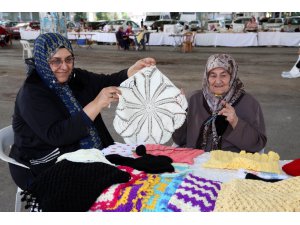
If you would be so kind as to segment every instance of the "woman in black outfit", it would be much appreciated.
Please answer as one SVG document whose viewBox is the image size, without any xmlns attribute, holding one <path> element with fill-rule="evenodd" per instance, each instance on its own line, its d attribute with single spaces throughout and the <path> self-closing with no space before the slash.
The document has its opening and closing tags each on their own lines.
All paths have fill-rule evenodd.
<svg viewBox="0 0 300 225">
<path fill-rule="evenodd" d="M 111 102 L 118 101 L 118 94 L 121 94 L 117 87 L 125 80 L 146 66 L 154 65 L 157 62 L 152 58 L 146 58 L 139 60 L 129 68 L 110 75 L 97 74 L 74 67 L 74 56 L 71 44 L 68 39 L 57 33 L 49 33 L 40 35 L 36 40 L 34 47 L 34 57 L 26 62 L 29 69 L 28 75 L 16 98 L 15 107 L 12 124 L 15 135 L 14 142 L 10 155 L 19 162 L 29 166 L 30 170 L 9 164 L 11 174 L 16 184 L 22 189 L 26 189 L 37 175 L 54 164 L 58 156 L 68 152 L 84 149 L 94 148 L 101 149 L 113 144 L 114 142 L 105 125 L 101 117 L 101 111 L 110 105 Z"/>
</svg>

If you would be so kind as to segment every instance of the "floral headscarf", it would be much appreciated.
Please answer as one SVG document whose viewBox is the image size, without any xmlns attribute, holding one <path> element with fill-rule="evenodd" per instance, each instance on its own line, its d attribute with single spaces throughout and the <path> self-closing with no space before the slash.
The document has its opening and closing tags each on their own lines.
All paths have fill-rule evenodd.
<svg viewBox="0 0 300 225">
<path fill-rule="evenodd" d="M 73 115 L 83 111 L 81 106 L 74 96 L 68 84 L 68 83 L 63 84 L 59 83 L 51 69 L 49 65 L 49 60 L 53 54 L 57 52 L 59 48 L 66 48 L 73 56 L 73 50 L 70 42 L 68 39 L 57 33 L 45 33 L 47 34 L 42 34 L 35 40 L 33 54 L 36 71 L 43 81 L 51 90 L 55 92 L 57 96 L 61 99 L 69 111 L 71 115 Z M 95 148 L 102 149 L 102 143 L 96 129 L 92 123 L 89 128 L 89 136 L 79 141 L 82 149 Z"/>
<path fill-rule="evenodd" d="M 223 100 L 232 105 L 237 102 L 244 93 L 244 85 L 237 76 L 238 66 L 232 56 L 225 54 L 216 54 L 209 57 L 206 65 L 203 80 L 203 95 L 209 107 L 211 112 L 211 116 L 206 120 L 202 126 L 200 133 L 201 137 L 201 146 L 199 147 L 206 148 L 208 136 L 212 133 L 212 149 L 221 149 L 221 137 L 219 137 L 216 130 L 216 126 L 215 122 L 219 111 L 223 108 L 221 101 Z M 209 72 L 216 68 L 222 68 L 228 71 L 229 74 L 231 75 L 228 92 L 221 96 L 216 96 L 210 91 L 209 84 L 208 80 Z"/>
</svg>

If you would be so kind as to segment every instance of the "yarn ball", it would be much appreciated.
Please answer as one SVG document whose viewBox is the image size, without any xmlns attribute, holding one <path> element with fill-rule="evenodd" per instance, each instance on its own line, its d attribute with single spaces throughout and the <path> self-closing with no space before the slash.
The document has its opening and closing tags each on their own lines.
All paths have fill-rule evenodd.
<svg viewBox="0 0 300 225">
<path fill-rule="evenodd" d="M 140 145 L 136 147 L 136 153 L 139 157 L 140 156 L 146 155 L 146 149 L 145 145 Z"/>
</svg>

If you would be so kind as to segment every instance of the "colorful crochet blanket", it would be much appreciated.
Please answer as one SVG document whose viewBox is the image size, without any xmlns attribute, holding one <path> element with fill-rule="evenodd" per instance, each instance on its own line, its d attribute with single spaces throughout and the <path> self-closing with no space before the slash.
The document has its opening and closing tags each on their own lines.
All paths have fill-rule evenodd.
<svg viewBox="0 0 300 225">
<path fill-rule="evenodd" d="M 188 174 L 184 179 L 168 203 L 167 207 L 173 211 L 178 212 L 208 212 L 213 211 L 218 194 L 221 186 L 221 182 L 213 181 L 198 177 L 191 174 Z"/>
<path fill-rule="evenodd" d="M 116 206 L 118 199 L 124 188 L 125 188 L 133 184 L 139 179 L 145 178 L 147 177 L 146 173 L 134 169 L 130 167 L 124 166 L 118 166 L 117 168 L 124 171 L 129 173 L 131 175 L 131 179 L 127 182 L 126 183 L 116 184 L 111 186 L 105 190 L 103 192 L 97 199 L 93 205 L 91 206 L 90 211 L 95 211 L 104 210 L 108 208 L 112 208 Z"/>
</svg>

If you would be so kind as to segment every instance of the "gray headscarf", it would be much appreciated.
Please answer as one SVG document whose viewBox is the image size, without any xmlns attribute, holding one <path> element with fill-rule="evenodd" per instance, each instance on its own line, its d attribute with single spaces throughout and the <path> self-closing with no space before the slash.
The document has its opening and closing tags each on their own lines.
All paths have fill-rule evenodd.
<svg viewBox="0 0 300 225">
<path fill-rule="evenodd" d="M 216 54 L 212 55 L 208 58 L 204 73 L 203 84 L 203 95 L 209 107 L 211 112 L 211 116 L 206 120 L 202 126 L 200 133 L 201 137 L 200 138 L 201 142 L 199 147 L 205 149 L 207 142 L 208 136 L 212 133 L 212 148 L 217 149 L 221 148 L 221 137 L 219 137 L 216 131 L 216 127 L 215 122 L 218 112 L 223 108 L 221 101 L 223 100 L 232 105 L 244 94 L 244 85 L 237 76 L 238 66 L 232 56 L 225 54 Z M 231 76 L 229 86 L 229 90 L 221 96 L 215 96 L 215 94 L 210 91 L 209 84 L 208 80 L 209 72 L 216 68 L 222 68 L 228 71 Z"/>
</svg>

